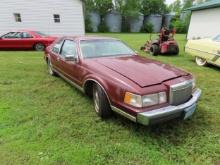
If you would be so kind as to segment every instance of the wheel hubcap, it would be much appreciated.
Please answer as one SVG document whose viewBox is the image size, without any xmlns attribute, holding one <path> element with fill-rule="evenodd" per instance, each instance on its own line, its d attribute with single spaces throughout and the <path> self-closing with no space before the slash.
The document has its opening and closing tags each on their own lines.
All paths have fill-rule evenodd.
<svg viewBox="0 0 220 165">
<path fill-rule="evenodd" d="M 48 65 L 49 73 L 50 74 L 52 75 L 53 73 L 51 62 L 49 61 Z"/>
<path fill-rule="evenodd" d="M 196 57 L 196 60 L 197 64 L 201 66 L 206 64 L 206 60 L 198 57 Z"/>
<path fill-rule="evenodd" d="M 95 109 L 98 114 L 99 112 L 99 102 L 100 104 L 98 93 L 96 90 L 94 93 L 94 99 Z"/>
<path fill-rule="evenodd" d="M 36 46 L 36 50 L 40 51 L 44 49 L 44 46 L 40 44 L 37 44 Z"/>
</svg>

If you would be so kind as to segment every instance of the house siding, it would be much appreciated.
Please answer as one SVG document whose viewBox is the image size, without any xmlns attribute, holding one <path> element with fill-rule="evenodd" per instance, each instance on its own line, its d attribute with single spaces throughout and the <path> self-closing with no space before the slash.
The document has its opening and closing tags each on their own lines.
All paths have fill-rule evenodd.
<svg viewBox="0 0 220 165">
<path fill-rule="evenodd" d="M 1 0 L 0 3 L 1 8 L 0 13 L 0 34 L 13 30 L 24 29 L 29 29 L 34 30 L 41 31 L 48 34 L 57 35 L 83 35 L 85 34 L 83 10 L 82 0 L 22 0 Z M 20 13 L 21 15 L 22 22 L 16 22 L 13 13 Z M 55 14 L 60 14 L 61 23 L 55 23 L 53 16 Z"/>
<path fill-rule="evenodd" d="M 219 34 L 220 34 L 220 23 L 219 19 L 220 13 L 220 7 L 216 8 L 212 8 L 203 10 L 193 11 L 192 14 L 189 28 L 188 32 L 187 39 L 191 39 L 201 37 L 199 38 L 213 37 Z"/>
</svg>

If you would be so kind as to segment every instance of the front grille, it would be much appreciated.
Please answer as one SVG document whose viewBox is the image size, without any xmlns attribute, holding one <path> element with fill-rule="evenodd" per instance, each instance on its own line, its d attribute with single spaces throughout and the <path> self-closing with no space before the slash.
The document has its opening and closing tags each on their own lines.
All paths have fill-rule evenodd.
<svg viewBox="0 0 220 165">
<path fill-rule="evenodd" d="M 170 104 L 172 105 L 176 105 L 174 106 L 179 105 L 185 103 L 190 99 L 192 94 L 193 82 L 191 81 L 185 81 L 185 82 L 178 84 L 172 85 L 170 88 L 170 98 L 169 96 Z"/>
</svg>

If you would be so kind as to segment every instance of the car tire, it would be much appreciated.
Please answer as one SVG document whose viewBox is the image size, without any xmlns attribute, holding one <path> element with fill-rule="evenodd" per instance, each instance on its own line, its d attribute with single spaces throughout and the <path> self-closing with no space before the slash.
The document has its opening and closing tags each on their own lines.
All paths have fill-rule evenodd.
<svg viewBox="0 0 220 165">
<path fill-rule="evenodd" d="M 176 49 L 176 53 L 175 51 L 174 55 L 178 55 L 179 53 L 179 47 L 177 45 Z"/>
<path fill-rule="evenodd" d="M 157 56 L 158 55 L 160 51 L 159 50 L 159 46 L 154 44 L 154 45 L 151 46 L 150 52 L 153 56 Z"/>
<path fill-rule="evenodd" d="M 45 49 L 45 45 L 41 43 L 36 43 L 34 46 L 34 50 L 37 51 L 44 51 Z"/>
<path fill-rule="evenodd" d="M 197 56 L 195 60 L 197 65 L 200 66 L 206 66 L 208 64 L 206 59 L 202 58 Z"/>
<path fill-rule="evenodd" d="M 104 119 L 109 118 L 112 114 L 112 112 L 109 101 L 105 93 L 102 88 L 98 84 L 94 84 L 93 87 L 93 98 L 96 114 L 97 112 L 97 115 Z"/>
<path fill-rule="evenodd" d="M 57 75 L 55 71 L 54 72 L 53 67 L 51 61 L 48 59 L 47 63 L 48 67 L 48 73 L 52 76 L 56 76 Z"/>
</svg>

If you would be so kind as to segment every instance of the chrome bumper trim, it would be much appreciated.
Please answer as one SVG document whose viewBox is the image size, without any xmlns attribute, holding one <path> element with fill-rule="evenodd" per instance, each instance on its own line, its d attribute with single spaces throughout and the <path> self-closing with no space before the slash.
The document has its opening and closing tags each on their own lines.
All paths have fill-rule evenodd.
<svg viewBox="0 0 220 165">
<path fill-rule="evenodd" d="M 144 125 L 149 125 L 151 120 L 153 119 L 156 120 L 161 118 L 164 117 L 181 112 L 188 110 L 186 109 L 192 106 L 195 106 L 201 95 L 202 91 L 199 89 L 198 89 L 192 94 L 192 98 L 187 102 L 183 104 L 176 106 L 170 106 L 154 110 L 146 112 L 140 113 L 137 116 L 137 122 Z M 192 113 L 191 115 L 193 115 Z"/>
<path fill-rule="evenodd" d="M 111 106 L 111 109 L 115 112 L 125 117 L 134 122 L 137 122 L 136 119 L 137 118 L 125 112 L 120 109 L 117 108 L 113 106 Z"/>
</svg>

